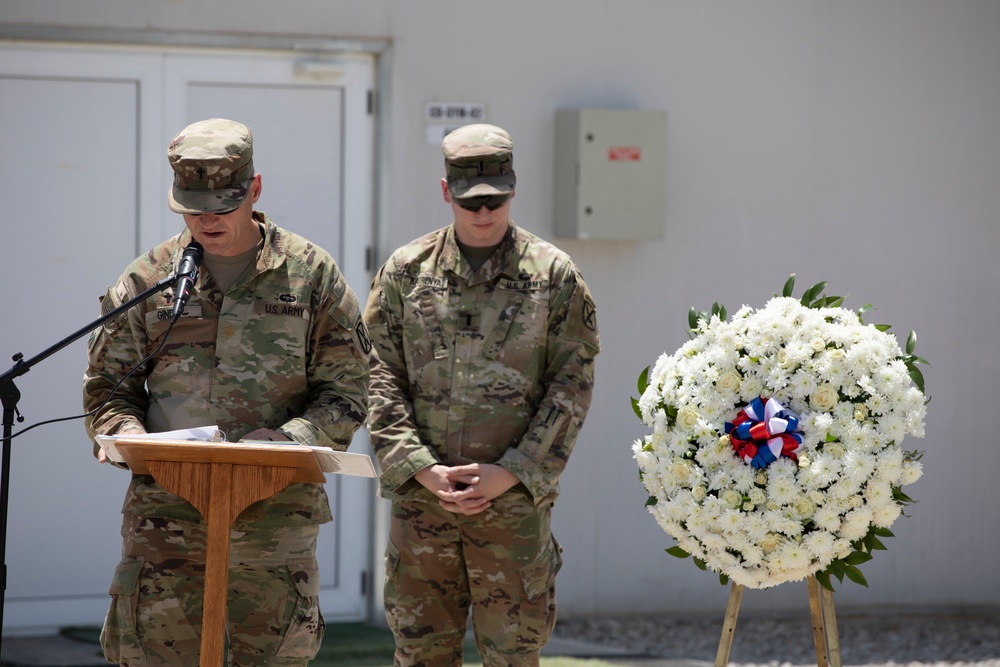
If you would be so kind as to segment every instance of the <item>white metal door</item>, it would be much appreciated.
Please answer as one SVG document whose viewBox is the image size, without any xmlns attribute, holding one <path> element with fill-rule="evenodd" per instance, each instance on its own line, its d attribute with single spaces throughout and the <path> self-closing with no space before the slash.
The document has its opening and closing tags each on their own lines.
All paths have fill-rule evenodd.
<svg viewBox="0 0 1000 667">
<path fill-rule="evenodd" d="M 11 368 L 10 355 L 20 351 L 29 359 L 99 316 L 98 298 L 134 256 L 180 230 L 181 219 L 166 209 L 166 194 L 170 179 L 165 153 L 169 138 L 191 120 L 218 114 L 245 121 L 255 130 L 256 166 L 265 176 L 261 207 L 280 223 L 331 250 L 362 300 L 368 291 L 364 255 L 370 228 L 371 123 L 365 104 L 374 70 L 364 57 L 327 63 L 322 77 L 297 74 L 295 56 L 280 54 L 179 53 L 149 49 L 0 45 L 0 200 L 5 204 L 0 236 L 0 373 Z M 119 514 L 127 478 L 123 472 L 95 464 L 80 420 L 39 427 L 13 440 L 10 488 L 6 558 L 8 570 L 3 631 L 27 631 L 65 625 L 100 623 L 108 605 L 107 588 L 120 549 Z M 369 563 L 372 482 L 331 477 L 327 487 L 338 519 L 321 530 L 322 609 L 330 620 L 363 619 L 368 608 L 359 582 Z M 23 395 L 18 407 L 27 419 L 14 432 L 46 419 L 79 414 L 86 345 L 82 339 L 34 367 L 15 382 Z M 365 450 L 368 442 L 362 433 L 352 449 Z"/>
</svg>

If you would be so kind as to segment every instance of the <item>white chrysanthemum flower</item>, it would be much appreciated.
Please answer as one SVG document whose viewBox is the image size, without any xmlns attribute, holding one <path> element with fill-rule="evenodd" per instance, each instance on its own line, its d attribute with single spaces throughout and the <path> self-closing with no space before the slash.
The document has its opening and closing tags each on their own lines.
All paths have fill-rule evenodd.
<svg viewBox="0 0 1000 667">
<path fill-rule="evenodd" d="M 887 528 L 899 517 L 902 512 L 902 508 L 898 505 L 894 503 L 887 503 L 878 507 L 873 510 L 873 524 L 879 527 Z"/>
<path fill-rule="evenodd" d="M 840 529 L 841 523 L 841 517 L 835 505 L 828 504 L 819 508 L 813 516 L 813 520 L 816 526 L 821 529 L 830 533 L 835 533 Z"/>
<path fill-rule="evenodd" d="M 908 461 L 904 466 L 900 481 L 901 485 L 908 485 L 914 483 L 921 477 L 923 472 L 922 467 L 922 463 L 918 461 Z"/>
<path fill-rule="evenodd" d="M 884 449 L 879 453 L 877 466 L 875 472 L 876 477 L 890 485 L 898 485 L 902 476 L 904 461 L 904 454 L 902 450 L 897 447 Z"/>
<path fill-rule="evenodd" d="M 862 538 L 867 534 L 872 521 L 871 510 L 862 506 L 847 513 L 844 518 L 840 533 L 844 538 L 852 542 Z"/>
<path fill-rule="evenodd" d="M 817 561 L 823 562 L 827 562 L 835 558 L 834 547 L 836 540 L 832 533 L 824 530 L 817 530 L 806 535 L 801 543 Z"/>
</svg>

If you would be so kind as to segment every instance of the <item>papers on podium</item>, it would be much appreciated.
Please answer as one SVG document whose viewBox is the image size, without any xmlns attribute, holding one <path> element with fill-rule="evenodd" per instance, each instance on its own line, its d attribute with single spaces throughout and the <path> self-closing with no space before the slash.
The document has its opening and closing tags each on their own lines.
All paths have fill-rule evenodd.
<svg viewBox="0 0 1000 667">
<path fill-rule="evenodd" d="M 308 445 L 292 441 L 240 441 L 236 444 L 243 446 L 292 446 L 305 447 L 312 450 L 323 472 L 372 478 L 377 475 L 369 455 L 334 450 L 328 447 Z M 109 461 L 123 465 L 126 462 L 116 446 L 117 441 L 141 440 L 145 441 L 154 440 L 186 441 L 203 443 L 208 442 L 225 442 L 224 436 L 215 425 L 163 432 L 117 435 L 98 435 L 97 438 L 106 451 Z"/>
</svg>

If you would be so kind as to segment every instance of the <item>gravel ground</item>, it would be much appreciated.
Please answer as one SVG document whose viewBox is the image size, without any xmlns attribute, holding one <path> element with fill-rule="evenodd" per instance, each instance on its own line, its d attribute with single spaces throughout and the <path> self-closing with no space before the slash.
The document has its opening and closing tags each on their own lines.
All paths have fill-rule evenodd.
<svg viewBox="0 0 1000 667">
<path fill-rule="evenodd" d="M 974 665 L 978 667 L 1000 667 L 1000 609 L 976 613 L 930 614 L 837 615 L 842 662 L 844 666 L 955 665 Z M 555 633 L 560 637 L 616 647 L 650 657 L 642 660 L 624 657 L 608 661 L 624 665 L 667 665 L 671 661 L 683 660 L 712 664 L 719 646 L 723 617 L 684 618 L 675 616 L 609 617 L 565 620 L 558 623 Z M 816 665 L 816 656 L 810 617 L 807 610 L 803 616 L 788 617 L 756 616 L 746 611 L 739 616 L 730 655 L 730 665 L 766 665 L 771 666 Z"/>
</svg>

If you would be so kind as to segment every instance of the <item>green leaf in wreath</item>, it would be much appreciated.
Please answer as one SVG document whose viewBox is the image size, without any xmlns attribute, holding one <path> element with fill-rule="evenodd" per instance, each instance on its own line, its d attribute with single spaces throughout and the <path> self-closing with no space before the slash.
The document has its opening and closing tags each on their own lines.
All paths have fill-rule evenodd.
<svg viewBox="0 0 1000 667">
<path fill-rule="evenodd" d="M 691 555 L 678 545 L 672 547 L 665 550 L 668 554 L 682 559 L 687 558 Z"/>
<path fill-rule="evenodd" d="M 791 297 L 794 289 L 795 279 L 795 273 L 792 273 L 786 281 L 783 287 L 781 296 L 785 297 Z"/>
<path fill-rule="evenodd" d="M 693 561 L 696 566 L 703 571 L 707 571 L 707 563 L 703 560 L 697 558 L 693 558 Z"/>
<path fill-rule="evenodd" d="M 822 587 L 834 593 L 834 589 L 830 580 L 830 574 L 826 571 L 816 573 L 815 577 Z"/>
<path fill-rule="evenodd" d="M 832 308 L 840 307 L 844 301 L 844 297 L 838 296 L 829 296 L 824 299 L 823 303 L 823 307 Z"/>
<path fill-rule="evenodd" d="M 656 505 L 658 501 L 656 497 L 654 496 L 649 496 L 646 502 L 645 501 L 645 506 L 648 507 Z"/>
<path fill-rule="evenodd" d="M 873 534 L 868 534 L 864 539 L 864 544 L 867 550 L 870 552 L 877 550 L 887 550 L 883 543 Z"/>
<path fill-rule="evenodd" d="M 924 394 L 924 378 L 922 372 L 914 365 L 907 364 L 908 373 L 916 386 Z"/>
<path fill-rule="evenodd" d="M 843 560 L 846 564 L 855 566 L 866 562 L 872 559 L 871 554 L 859 551 L 854 551 Z"/>
<path fill-rule="evenodd" d="M 638 378 L 637 384 L 637 388 L 640 396 L 644 394 L 648 386 L 648 376 L 650 368 L 649 365 L 643 369 Z"/>
<path fill-rule="evenodd" d="M 724 586 L 728 584 L 729 582 L 729 578 L 726 574 L 720 573 L 719 576 L 719 580 L 720 584 Z"/>
<path fill-rule="evenodd" d="M 894 535 L 890 529 L 882 527 L 873 527 L 872 532 L 876 535 L 882 537 L 894 537 Z"/>
<path fill-rule="evenodd" d="M 913 354 L 915 347 L 917 338 L 916 333 L 912 330 L 910 330 L 906 342 L 905 346 L 905 350 L 907 354 Z"/>
<path fill-rule="evenodd" d="M 875 324 L 877 325 L 873 325 L 876 329 L 882 332 L 885 332 L 891 329 L 891 325 L 885 324 Z"/>
<path fill-rule="evenodd" d="M 855 583 L 868 587 L 868 584 L 862 572 L 856 567 L 850 565 L 845 568 L 846 577 Z"/>
<path fill-rule="evenodd" d="M 826 287 L 828 283 L 825 281 L 821 281 L 808 289 L 803 295 L 800 301 L 805 307 L 814 307 L 814 303 Z"/>
<path fill-rule="evenodd" d="M 697 312 L 694 307 L 691 307 L 688 314 L 688 325 L 690 330 L 696 330 L 698 327 L 700 313 Z"/>
<path fill-rule="evenodd" d="M 642 416 L 641 411 L 638 400 L 634 398 L 630 398 L 632 407 L 634 412 L 639 419 L 642 420 Z"/>
</svg>

